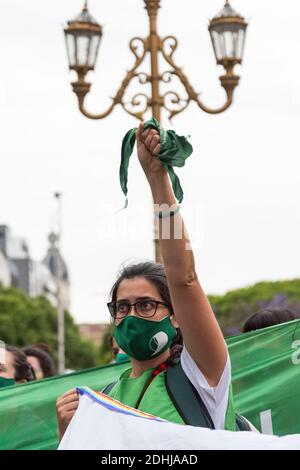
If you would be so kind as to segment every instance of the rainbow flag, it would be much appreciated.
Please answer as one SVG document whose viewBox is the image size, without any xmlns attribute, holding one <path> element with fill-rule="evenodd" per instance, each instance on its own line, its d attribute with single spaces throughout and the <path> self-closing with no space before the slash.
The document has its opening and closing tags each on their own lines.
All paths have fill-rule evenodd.
<svg viewBox="0 0 300 470">
<path fill-rule="evenodd" d="M 77 388 L 77 392 L 81 395 L 87 395 L 91 399 L 102 406 L 109 410 L 128 415 L 141 418 L 162 422 L 166 422 L 166 421 L 153 415 L 146 413 L 134 408 L 128 406 L 100 392 L 94 391 L 88 387 L 82 386 Z"/>
</svg>

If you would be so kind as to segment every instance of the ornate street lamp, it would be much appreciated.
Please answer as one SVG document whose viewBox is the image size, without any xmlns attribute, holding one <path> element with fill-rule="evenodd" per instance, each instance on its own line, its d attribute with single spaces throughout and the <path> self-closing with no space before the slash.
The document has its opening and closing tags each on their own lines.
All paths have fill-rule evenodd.
<svg viewBox="0 0 300 470">
<path fill-rule="evenodd" d="M 221 84 L 225 89 L 228 95 L 230 88 L 232 93 L 239 80 L 238 76 L 233 74 L 233 69 L 236 64 L 241 64 L 242 62 L 247 24 L 242 16 L 239 15 L 231 6 L 227 0 L 221 12 L 210 21 L 209 28 L 210 33 L 216 59 L 218 65 L 222 65 L 226 69 L 226 74 L 220 77 Z"/>
<path fill-rule="evenodd" d="M 232 104 L 233 92 L 240 78 L 232 72 L 235 64 L 241 64 L 247 25 L 243 18 L 234 11 L 227 0 L 221 12 L 210 21 L 209 28 L 216 58 L 218 64 L 223 65 L 226 73 L 220 77 L 222 87 L 225 89 L 227 97 L 226 102 L 220 107 L 216 109 L 209 108 L 202 102 L 180 67 L 175 64 L 173 56 L 179 42 L 173 35 L 162 38 L 157 34 L 157 16 L 160 5 L 160 0 L 144 0 L 149 19 L 150 32 L 147 38 L 136 37 L 130 40 L 129 47 L 135 57 L 135 62 L 124 78 L 108 109 L 99 114 L 92 114 L 85 109 L 84 102 L 86 95 L 90 91 L 91 83 L 85 81 L 85 77 L 88 71 L 94 70 L 102 32 L 102 28 L 88 12 L 87 0 L 80 15 L 73 20 L 69 21 L 65 31 L 70 70 L 76 70 L 78 77 L 77 81 L 72 83 L 73 90 L 77 96 L 80 110 L 85 116 L 94 119 L 102 119 L 109 115 L 117 104 L 121 105 L 125 111 L 139 119 L 144 119 L 145 114 L 151 107 L 153 116 L 160 122 L 160 112 L 162 107 L 169 112 L 169 119 L 183 111 L 191 101 L 195 101 L 203 111 L 214 114 L 223 112 Z M 141 93 L 135 94 L 129 102 L 124 101 L 124 96 L 129 83 L 136 78 L 140 84 L 151 83 L 152 92 L 151 96 Z M 170 83 L 173 75 L 177 76 L 185 89 L 186 95 L 182 99 L 176 91 L 168 91 L 162 95 L 159 86 L 161 82 Z M 151 73 L 139 72 L 138 69 L 148 54 L 150 57 Z M 160 73 L 158 65 L 158 58 L 159 54 L 164 58 L 170 69 Z"/>
<path fill-rule="evenodd" d="M 70 69 L 76 71 L 78 76 L 76 81 L 72 83 L 73 90 L 77 96 L 80 111 L 87 117 L 93 119 L 103 119 L 111 113 L 116 105 L 121 105 L 127 113 L 143 121 L 148 110 L 152 109 L 152 116 L 160 122 L 162 108 L 166 110 L 170 120 L 176 115 L 185 110 L 190 102 L 194 102 L 204 111 L 211 114 L 216 114 L 225 111 L 232 103 L 234 89 L 238 84 L 239 76 L 234 74 L 234 65 L 242 63 L 242 58 L 247 25 L 242 17 L 234 11 L 227 0 L 221 12 L 210 21 L 209 29 L 217 62 L 225 68 L 225 74 L 220 77 L 221 85 L 226 91 L 226 102 L 218 108 L 210 108 L 205 105 L 200 98 L 200 94 L 196 92 L 181 68 L 176 65 L 173 57 L 178 45 L 177 39 L 173 36 L 160 37 L 157 32 L 157 16 L 160 5 L 160 0 L 144 0 L 149 20 L 149 35 L 145 38 L 135 37 L 130 40 L 129 47 L 135 58 L 135 62 L 124 78 L 108 109 L 98 114 L 90 113 L 85 107 L 85 98 L 92 84 L 84 80 L 88 71 L 94 70 L 102 32 L 102 28 L 90 15 L 86 0 L 83 10 L 77 18 L 69 22 L 65 30 Z M 135 94 L 128 102 L 124 99 L 129 83 L 136 79 L 140 85 L 151 83 L 151 95 L 141 92 Z M 170 84 L 173 76 L 177 77 L 183 86 L 185 97 L 180 97 L 177 91 L 171 90 L 161 93 L 160 83 Z M 138 70 L 146 58 L 150 57 L 150 73 Z M 163 58 L 168 67 L 162 73 L 159 69 L 159 55 Z M 156 239 L 156 260 L 159 259 L 158 243 Z"/>
<path fill-rule="evenodd" d="M 96 62 L 102 34 L 102 27 L 89 13 L 87 5 L 87 1 L 85 1 L 83 9 L 81 13 L 77 17 L 72 20 L 68 21 L 68 25 L 64 30 L 65 34 L 69 66 L 70 70 L 76 70 L 78 77 L 78 81 L 72 84 L 75 92 L 80 94 L 80 87 L 84 88 L 81 93 L 85 90 L 84 95 L 89 91 L 90 85 L 85 82 L 85 76 L 88 71 L 95 69 Z"/>
</svg>

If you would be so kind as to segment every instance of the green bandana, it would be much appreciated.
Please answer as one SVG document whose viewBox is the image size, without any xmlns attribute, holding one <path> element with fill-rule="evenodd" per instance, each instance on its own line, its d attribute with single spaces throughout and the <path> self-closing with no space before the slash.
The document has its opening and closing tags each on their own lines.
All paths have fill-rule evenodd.
<svg viewBox="0 0 300 470">
<path fill-rule="evenodd" d="M 185 165 L 185 161 L 191 154 L 193 150 L 191 145 L 184 136 L 179 136 L 172 130 L 167 131 L 160 127 L 159 123 L 153 118 L 152 118 L 144 123 L 144 129 L 153 128 L 160 132 L 160 138 L 161 150 L 158 156 L 159 159 L 168 173 L 170 178 L 175 196 L 179 203 L 181 203 L 183 199 L 183 191 L 181 187 L 179 179 L 173 170 L 173 166 L 182 167 Z M 136 127 L 127 132 L 123 139 L 121 153 L 121 161 L 119 174 L 120 178 L 120 183 L 122 190 L 126 197 L 125 207 L 127 207 L 128 201 L 127 196 L 128 188 L 127 190 L 128 172 L 129 160 L 133 150 L 136 138 Z"/>
<path fill-rule="evenodd" d="M 139 317 L 131 316 L 127 316 L 120 324 L 115 326 L 114 332 L 114 336 L 120 348 L 124 351 L 131 357 L 137 360 L 142 361 L 148 360 L 158 356 L 168 349 L 173 339 L 176 335 L 176 330 L 172 325 L 169 315 L 160 321 L 147 320 Z"/>
</svg>

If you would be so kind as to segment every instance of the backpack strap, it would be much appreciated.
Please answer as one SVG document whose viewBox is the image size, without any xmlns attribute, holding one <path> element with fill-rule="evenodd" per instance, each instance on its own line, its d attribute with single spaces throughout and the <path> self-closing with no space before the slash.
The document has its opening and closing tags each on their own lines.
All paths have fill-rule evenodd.
<svg viewBox="0 0 300 470">
<path fill-rule="evenodd" d="M 248 421 L 242 416 L 236 413 L 235 412 L 236 422 L 236 430 L 239 431 L 252 431 L 251 427 Z"/>
<path fill-rule="evenodd" d="M 118 382 L 116 381 L 114 382 L 113 382 L 106 386 L 102 391 L 103 394 L 108 395 L 109 395 L 110 392 L 116 384 Z"/>
<path fill-rule="evenodd" d="M 211 429 L 215 429 L 214 424 L 204 403 L 196 390 L 185 374 L 181 365 L 181 360 L 174 366 L 169 366 L 165 375 L 166 387 L 170 397 L 176 409 L 186 424 L 194 426 L 203 427 Z"/>
<path fill-rule="evenodd" d="M 170 397 L 175 407 L 185 423 L 185 424 L 194 426 L 203 427 L 211 429 L 215 429 L 215 427 L 211 417 L 203 401 L 195 388 L 187 377 L 182 368 L 180 359 L 175 366 L 169 366 L 165 375 L 166 387 Z M 236 431 L 251 431 L 251 427 L 245 418 L 235 412 L 236 424 Z"/>
</svg>

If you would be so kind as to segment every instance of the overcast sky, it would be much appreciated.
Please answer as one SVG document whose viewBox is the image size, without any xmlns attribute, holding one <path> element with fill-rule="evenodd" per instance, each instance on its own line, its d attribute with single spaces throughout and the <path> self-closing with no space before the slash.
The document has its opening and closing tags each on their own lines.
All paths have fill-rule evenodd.
<svg viewBox="0 0 300 470">
<path fill-rule="evenodd" d="M 77 322 L 106 322 L 110 320 L 105 306 L 110 287 L 122 262 L 153 257 L 151 200 L 145 179 L 134 157 L 129 169 L 129 207 L 122 213 L 116 213 L 125 204 L 118 180 L 121 140 L 126 131 L 137 123 L 119 107 L 103 121 L 90 121 L 80 114 L 69 83 L 75 76 L 68 71 L 62 25 L 80 12 L 84 0 L 1 0 L 0 57 L 0 143 L 1 165 L 0 194 L 0 222 L 9 225 L 14 235 L 26 238 L 34 259 L 41 259 L 47 250 L 47 235 L 53 227 L 53 191 L 63 192 L 63 253 L 69 268 L 72 287 L 72 312 Z M 299 229 L 300 145 L 300 57 L 299 34 L 300 3 L 293 0 L 283 5 L 282 1 L 232 0 L 231 5 L 249 21 L 240 85 L 236 91 L 233 106 L 221 115 L 207 115 L 193 104 L 170 125 L 163 114 L 163 125 L 189 137 L 195 151 L 183 169 L 178 170 L 185 195 L 182 211 L 186 219 L 196 258 L 198 273 L 206 292 L 218 294 L 262 280 L 274 280 L 300 277 Z M 160 36 L 175 34 L 180 42 L 174 58 L 185 71 L 206 105 L 217 106 L 223 104 L 224 96 L 218 78 L 223 69 L 216 67 L 207 27 L 208 21 L 223 7 L 223 0 L 162 0 L 159 18 Z M 133 58 L 127 46 L 130 37 L 147 35 L 147 18 L 142 0 L 89 0 L 90 13 L 103 25 L 104 33 L 95 73 L 89 75 L 93 84 L 87 103 L 90 110 L 101 113 L 108 106 Z M 145 92 L 146 87 L 136 83 L 129 90 L 128 99 L 137 91 Z M 180 84 L 175 80 L 171 88 L 185 95 Z"/>
</svg>

